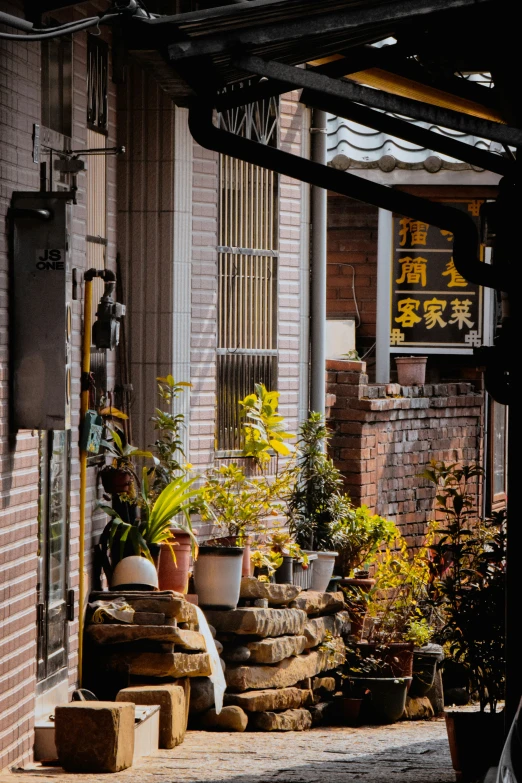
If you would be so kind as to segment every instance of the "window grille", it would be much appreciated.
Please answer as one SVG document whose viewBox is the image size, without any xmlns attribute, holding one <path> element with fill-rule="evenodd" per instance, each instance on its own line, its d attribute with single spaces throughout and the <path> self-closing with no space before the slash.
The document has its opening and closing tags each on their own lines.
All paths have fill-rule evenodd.
<svg viewBox="0 0 522 783">
<path fill-rule="evenodd" d="M 67 36 L 41 41 L 41 121 L 43 126 L 68 137 L 72 136 L 72 39 Z"/>
<path fill-rule="evenodd" d="M 217 441 L 218 457 L 233 454 L 242 448 L 238 400 L 254 390 L 254 383 L 264 383 L 270 390 L 277 387 L 278 178 L 275 172 L 226 156 L 220 156 L 219 242 L 218 251 Z M 234 133 L 273 146 L 277 146 L 279 108 L 277 99 L 271 99 L 224 112 L 218 116 L 219 125 Z"/>
<path fill-rule="evenodd" d="M 89 35 L 87 55 L 88 59 L 87 80 L 87 127 L 107 135 L 108 129 L 108 45 L 97 37 Z"/>
</svg>

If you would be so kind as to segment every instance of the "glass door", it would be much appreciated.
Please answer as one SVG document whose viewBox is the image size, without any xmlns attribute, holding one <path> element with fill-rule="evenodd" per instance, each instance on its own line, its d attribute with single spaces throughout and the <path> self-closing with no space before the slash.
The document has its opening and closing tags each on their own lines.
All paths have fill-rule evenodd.
<svg viewBox="0 0 522 783">
<path fill-rule="evenodd" d="M 67 666 L 68 576 L 69 512 L 69 432 L 56 430 L 40 432 L 39 511 L 38 623 L 38 653 L 37 672 L 38 680 L 45 680 Z"/>
</svg>

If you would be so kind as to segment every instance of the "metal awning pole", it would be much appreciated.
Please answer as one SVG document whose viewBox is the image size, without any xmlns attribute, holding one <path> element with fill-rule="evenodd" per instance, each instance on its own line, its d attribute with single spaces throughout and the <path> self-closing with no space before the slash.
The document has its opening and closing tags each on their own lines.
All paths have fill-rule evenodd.
<svg viewBox="0 0 522 783">
<path fill-rule="evenodd" d="M 390 383 L 390 339 L 391 297 L 390 287 L 391 279 L 392 233 L 392 213 L 387 210 L 379 209 L 378 218 L 377 278 L 377 307 L 376 330 L 376 383 Z"/>
<path fill-rule="evenodd" d="M 326 294 L 327 272 L 327 190 L 313 185 L 311 189 L 312 224 L 311 251 L 311 278 L 310 301 L 311 318 L 310 323 L 310 410 L 325 415 L 326 353 Z M 326 166 L 326 113 L 321 110 L 313 110 L 311 153 L 313 161 Z"/>
</svg>

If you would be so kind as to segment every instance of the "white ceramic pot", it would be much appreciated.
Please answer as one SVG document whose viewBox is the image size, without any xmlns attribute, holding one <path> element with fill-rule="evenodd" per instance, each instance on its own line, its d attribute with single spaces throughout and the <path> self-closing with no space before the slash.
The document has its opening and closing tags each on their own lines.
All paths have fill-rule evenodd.
<svg viewBox="0 0 522 783">
<path fill-rule="evenodd" d="M 119 561 L 114 569 L 111 585 L 112 589 L 126 590 L 135 589 L 158 589 L 158 574 L 156 568 L 152 562 L 145 557 L 137 556 L 128 556 Z"/>
<path fill-rule="evenodd" d="M 318 551 L 312 575 L 312 582 L 311 587 L 312 591 L 325 592 L 332 576 L 336 557 L 338 556 L 338 552 L 326 551 Z"/>
<path fill-rule="evenodd" d="M 204 608 L 218 610 L 231 610 L 236 608 L 239 600 L 243 561 L 243 548 L 237 547 L 200 546 L 197 560 L 194 564 L 194 581 L 199 605 Z"/>
</svg>

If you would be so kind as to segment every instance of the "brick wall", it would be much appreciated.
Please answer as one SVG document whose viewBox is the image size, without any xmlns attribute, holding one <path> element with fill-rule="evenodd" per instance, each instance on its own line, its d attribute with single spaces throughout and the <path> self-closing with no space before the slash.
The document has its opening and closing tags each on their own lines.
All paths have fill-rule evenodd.
<svg viewBox="0 0 522 783">
<path fill-rule="evenodd" d="M 368 384 L 365 363 L 328 360 L 327 365 L 327 388 L 336 398 L 331 410 L 329 424 L 332 429 L 331 452 L 335 463 L 344 475 L 346 488 L 355 504 L 367 504 L 375 512 L 396 521 L 411 544 L 420 545 L 427 520 L 431 518 L 435 495 L 434 488 L 418 476 L 432 459 L 450 462 L 482 462 L 482 414 L 483 396 L 469 383 L 430 385 L 415 387 L 401 387 L 396 384 L 383 385 Z M 480 485 L 476 485 L 477 505 L 481 508 Z"/>
<path fill-rule="evenodd" d="M 36 633 L 38 446 L 37 433 L 29 431 L 10 432 L 8 417 L 8 303 L 9 297 L 7 211 L 14 190 L 39 190 L 39 166 L 33 162 L 33 125 L 40 122 L 40 44 L 2 41 L 0 51 L 0 208 L 2 222 L 0 237 L 0 768 L 29 761 L 32 755 L 36 675 Z M 78 601 L 79 567 L 79 457 L 77 439 L 79 417 L 82 301 L 73 301 L 73 361 L 72 398 L 76 401 L 72 414 L 69 586 L 75 588 Z M 86 33 L 74 35 L 73 52 L 73 149 L 84 147 L 86 142 Z M 84 176 L 79 176 L 78 204 L 74 206 L 71 242 L 73 267 L 83 270 L 86 262 L 85 235 L 86 205 Z M 89 470 L 86 529 L 86 583 L 90 578 L 92 546 L 106 519 L 97 510 L 96 468 Z M 115 159 L 108 157 L 107 164 L 108 239 L 107 262 L 110 267 L 115 265 Z M 76 621 L 68 625 L 69 682 L 71 690 L 77 683 L 78 625 Z M 60 21 L 79 19 L 105 9 L 106 3 L 96 2 L 54 15 Z M 109 109 L 110 129 L 107 146 L 115 145 L 115 87 L 109 80 Z M 0 10 L 23 16 L 23 2 L 0 2 Z M 114 361 L 109 357 L 109 377 L 113 377 Z"/>
<path fill-rule="evenodd" d="M 377 232 L 378 212 L 376 208 L 340 195 L 328 193 L 328 209 L 327 260 L 328 264 L 327 289 L 327 318 L 357 317 L 356 302 L 359 310 L 361 322 L 357 330 L 357 342 L 359 350 L 369 348 L 375 339 L 376 321 L 377 247 Z M 355 273 L 355 303 L 352 283 Z"/>
</svg>

